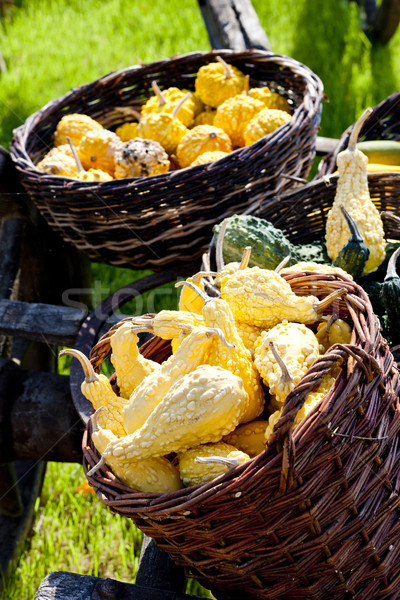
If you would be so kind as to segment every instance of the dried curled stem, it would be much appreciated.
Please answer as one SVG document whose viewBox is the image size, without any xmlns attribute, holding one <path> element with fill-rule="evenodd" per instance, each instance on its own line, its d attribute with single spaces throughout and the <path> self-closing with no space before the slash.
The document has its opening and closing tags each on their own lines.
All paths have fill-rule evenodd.
<svg viewBox="0 0 400 600">
<path fill-rule="evenodd" d="M 59 352 L 59 357 L 69 355 L 73 357 L 78 359 L 81 365 L 84 372 L 85 378 L 85 383 L 90 383 L 98 380 L 99 376 L 95 372 L 93 367 L 89 360 L 81 351 L 74 349 L 66 349 Z"/>
</svg>

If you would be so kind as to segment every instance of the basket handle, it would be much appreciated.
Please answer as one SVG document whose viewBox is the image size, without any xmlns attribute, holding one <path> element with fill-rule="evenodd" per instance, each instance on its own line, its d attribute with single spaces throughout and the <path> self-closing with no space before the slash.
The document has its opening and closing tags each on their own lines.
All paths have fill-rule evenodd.
<svg viewBox="0 0 400 600">
<path fill-rule="evenodd" d="M 354 360 L 364 373 L 365 378 L 368 383 L 377 375 L 383 372 L 376 358 L 357 345 L 345 344 L 336 344 L 331 347 L 330 351 L 318 359 L 307 372 L 297 386 L 290 392 L 285 400 L 281 415 L 275 425 L 268 444 L 276 442 L 278 451 L 282 451 L 282 463 L 279 492 L 283 494 L 291 489 L 296 479 L 295 470 L 296 449 L 293 438 L 293 426 L 297 413 L 302 407 L 308 394 L 318 388 L 324 376 L 331 371 L 332 367 L 338 364 L 342 369 L 349 363 L 349 359 Z"/>
</svg>

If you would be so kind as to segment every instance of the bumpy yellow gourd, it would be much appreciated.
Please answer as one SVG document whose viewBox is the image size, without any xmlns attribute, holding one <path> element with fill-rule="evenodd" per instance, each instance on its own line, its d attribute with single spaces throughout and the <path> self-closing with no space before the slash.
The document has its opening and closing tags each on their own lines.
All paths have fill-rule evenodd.
<svg viewBox="0 0 400 600">
<path fill-rule="evenodd" d="M 70 177 L 77 177 L 78 173 L 77 165 L 72 155 L 72 153 L 68 144 L 64 144 L 51 149 L 41 160 L 36 166 L 39 170 L 51 175 Z"/>
<path fill-rule="evenodd" d="M 250 460 L 250 456 L 239 450 L 232 445 L 222 442 L 205 444 L 197 446 L 179 454 L 179 472 L 185 487 L 203 484 L 214 479 L 220 475 L 225 473 L 239 465 Z"/>
<path fill-rule="evenodd" d="M 247 409 L 242 416 L 242 422 L 248 422 L 260 415 L 264 407 L 265 400 L 260 378 L 256 368 L 253 363 L 250 353 L 245 346 L 237 330 L 234 318 L 227 302 L 218 298 L 210 299 L 206 302 L 202 311 L 205 324 L 210 327 L 215 327 L 220 328 L 226 340 L 234 344 L 233 348 L 228 347 L 222 343 L 219 339 L 215 338 L 209 352 L 207 359 L 207 363 L 211 365 L 217 365 L 227 369 L 242 379 L 244 388 L 249 397 L 249 401 Z"/>
<path fill-rule="evenodd" d="M 90 362 L 82 352 L 74 349 L 65 349 L 59 353 L 59 356 L 69 355 L 78 359 L 84 371 L 85 378 L 81 386 L 82 393 L 89 401 L 95 411 L 102 407 L 106 407 L 101 412 L 99 416 L 99 425 L 106 429 L 110 429 L 112 433 L 119 437 L 126 435 L 122 420 L 122 413 L 129 400 L 115 394 L 107 377 L 102 374 L 96 374 Z"/>
<path fill-rule="evenodd" d="M 127 433 L 131 433 L 140 428 L 152 412 L 163 399 L 170 389 L 181 377 L 195 369 L 204 362 L 214 337 L 220 333 L 214 329 L 203 327 L 197 327 L 184 338 L 174 354 L 164 362 L 159 370 L 155 371 L 146 377 L 133 392 L 123 414 L 123 423 Z"/>
<path fill-rule="evenodd" d="M 265 329 L 269 329 L 286 319 L 286 320 L 309 324 L 316 322 L 320 319 L 323 310 L 337 298 L 347 291 L 341 288 L 331 294 L 321 301 L 313 296 L 296 296 L 289 285 L 277 272 L 253 267 L 238 271 L 221 279 L 221 297 L 227 301 L 236 320 Z"/>
<path fill-rule="evenodd" d="M 116 152 L 114 156 L 115 166 L 115 179 L 153 176 L 168 172 L 170 167 L 170 162 L 167 154 L 161 145 L 157 141 L 146 139 L 142 139 L 137 137 L 124 143 Z"/>
<path fill-rule="evenodd" d="M 252 357 L 254 357 L 254 353 L 255 347 L 256 342 L 262 333 L 264 329 L 239 321 L 235 321 L 236 328 L 245 346 L 250 352 Z"/>
<path fill-rule="evenodd" d="M 151 113 L 163 112 L 172 113 L 180 101 L 189 94 L 186 100 L 180 107 L 175 116 L 188 128 L 194 124 L 194 118 L 201 110 L 202 104 L 196 96 L 186 90 L 180 89 L 176 87 L 171 87 L 161 91 L 155 81 L 152 81 L 152 87 L 155 95 L 148 99 L 142 107 L 141 113 L 144 118 Z"/>
<path fill-rule="evenodd" d="M 229 152 L 217 151 L 208 151 L 198 156 L 189 166 L 195 166 L 212 162 L 219 160 L 224 157 L 228 156 Z"/>
<path fill-rule="evenodd" d="M 268 387 L 270 392 L 274 397 L 275 405 L 282 405 L 287 395 L 299 382 L 303 376 L 319 356 L 319 342 L 312 330 L 308 328 L 303 324 L 283 321 L 260 336 L 255 345 L 254 362 L 263 380 Z"/>
<path fill-rule="evenodd" d="M 266 108 L 282 110 L 290 113 L 290 105 L 287 99 L 279 94 L 280 93 L 272 92 L 269 87 L 265 87 L 255 88 L 250 88 L 248 93 L 250 97 L 254 98 L 262 102 Z"/>
<path fill-rule="evenodd" d="M 217 107 L 227 99 L 240 93 L 244 90 L 245 84 L 245 76 L 240 70 L 233 66 L 228 64 L 218 56 L 217 62 L 213 62 L 203 66 L 198 71 L 195 82 L 195 89 L 197 94 L 203 103 L 213 108 Z"/>
<path fill-rule="evenodd" d="M 182 105 L 189 99 L 190 94 L 186 94 L 173 109 L 172 113 L 164 112 L 150 112 L 141 118 L 138 128 L 138 135 L 143 138 L 157 141 L 169 155 L 175 153 L 177 146 L 188 131 L 187 127 L 183 124 L 181 120 L 176 117 Z"/>
<path fill-rule="evenodd" d="M 229 434 L 223 438 L 223 441 L 233 446 L 247 454 L 251 457 L 254 457 L 266 449 L 265 438 L 265 431 L 268 425 L 268 420 L 255 420 L 251 422 L 242 424 Z"/>
<path fill-rule="evenodd" d="M 187 132 L 178 145 L 176 149 L 176 155 L 180 167 L 185 168 L 189 166 L 195 161 L 198 156 L 210 151 L 220 151 L 228 153 L 232 151 L 232 144 L 228 135 L 221 129 L 217 127 L 209 125 L 198 125 Z"/>
<path fill-rule="evenodd" d="M 194 122 L 194 126 L 201 125 L 213 125 L 216 112 L 216 110 L 208 107 L 204 110 L 196 116 Z"/>
<path fill-rule="evenodd" d="M 248 123 L 243 133 L 244 145 L 247 146 L 257 141 L 266 135 L 273 133 L 277 129 L 290 121 L 291 115 L 283 110 L 264 108 L 256 114 Z"/>
<path fill-rule="evenodd" d="M 85 114 L 73 113 L 74 114 L 64 115 L 58 123 L 54 135 L 54 145 L 57 146 L 67 144 L 67 137 L 69 137 L 74 145 L 77 146 L 81 138 L 90 131 L 99 131 L 103 130 L 103 126 L 91 117 Z"/>
<path fill-rule="evenodd" d="M 86 182 L 104 182 L 113 180 L 113 177 L 104 171 L 100 169 L 92 169 L 92 168 L 87 171 L 78 171 L 76 178 Z"/>
<path fill-rule="evenodd" d="M 297 413 L 293 424 L 293 428 L 300 423 L 306 416 L 314 410 L 331 388 L 336 379 L 329 373 L 323 377 L 320 385 L 316 390 L 308 394 L 302 407 Z M 268 445 L 271 436 L 273 432 L 273 429 L 280 417 L 282 412 L 282 408 L 279 408 L 271 414 L 268 421 L 268 425 L 265 430 L 265 440 Z"/>
<path fill-rule="evenodd" d="M 121 395 L 126 398 L 129 398 L 135 388 L 151 373 L 158 370 L 161 366 L 154 361 L 147 359 L 140 354 L 138 346 L 138 336 L 132 329 L 132 323 L 128 321 L 120 325 L 110 338 L 111 354 L 111 361 L 115 369 L 117 380 Z"/>
<path fill-rule="evenodd" d="M 91 168 L 100 169 L 113 177 L 115 172 L 115 154 L 122 146 L 122 140 L 114 133 L 105 129 L 88 131 L 80 140 L 77 146 L 77 152 L 84 168 L 88 170 Z"/>
<path fill-rule="evenodd" d="M 361 127 L 372 109 L 367 109 L 356 123 L 350 136 L 347 148 L 337 155 L 338 176 L 337 187 L 334 201 L 332 207 L 327 216 L 326 231 L 326 240 L 328 256 L 332 260 L 336 259 L 340 251 L 350 238 L 350 231 L 340 205 L 342 204 L 354 221 L 365 244 L 370 251 L 369 256 L 364 267 L 363 275 L 376 271 L 385 258 L 385 250 L 386 244 L 382 220 L 378 210 L 372 201 L 369 193 L 367 169 L 368 159 L 366 155 L 356 147 L 357 140 Z"/>
<path fill-rule="evenodd" d="M 122 125 L 116 129 L 115 133 L 120 137 L 121 141 L 126 142 L 138 136 L 138 122 L 127 122 Z"/>
<path fill-rule="evenodd" d="M 178 470 L 166 457 L 148 458 L 140 461 L 132 462 L 122 462 L 110 455 L 107 461 L 108 465 L 118 479 L 127 486 L 142 492 L 171 493 L 183 487 Z M 95 421 L 92 415 L 92 432 L 91 436 L 94 445 L 101 455 L 108 445 L 115 442 L 117 438 L 110 430 L 101 428 L 97 421 L 98 416 Z"/>
<path fill-rule="evenodd" d="M 149 331 L 161 338 L 167 340 L 172 340 L 180 337 L 182 333 L 185 335 L 189 334 L 193 329 L 199 326 L 204 326 L 204 320 L 201 314 L 194 313 L 189 311 L 181 310 L 176 311 L 170 310 L 161 310 L 151 318 L 137 317 L 133 317 L 131 321 L 136 332 L 145 331 Z"/>
<path fill-rule="evenodd" d="M 140 460 L 154 456 L 163 456 L 173 452 L 181 452 L 199 444 L 219 441 L 237 426 L 248 404 L 248 398 L 241 379 L 225 369 L 208 365 L 201 365 L 194 370 L 179 378 L 152 411 L 143 425 L 131 434 L 108 445 L 103 454 L 106 463 L 110 456 L 122 461 L 131 460 Z"/>
<path fill-rule="evenodd" d="M 214 126 L 221 128 L 229 136 L 234 147 L 243 147 L 245 143 L 244 133 L 248 124 L 264 107 L 263 103 L 245 94 L 240 94 L 226 100 L 218 107 L 214 120 Z"/>
<path fill-rule="evenodd" d="M 320 344 L 324 347 L 324 351 L 328 350 L 329 347 L 336 343 L 345 344 L 351 343 L 352 329 L 350 325 L 345 321 L 339 318 L 335 318 L 332 314 L 330 318 L 318 324 L 317 332 L 316 335 Z"/>
<path fill-rule="evenodd" d="M 181 287 L 181 290 L 179 296 L 178 307 L 180 311 L 187 311 L 192 313 L 196 313 L 200 315 L 204 304 L 204 300 L 189 286 L 186 285 Z M 201 273 L 195 274 L 195 276 L 187 278 L 186 281 L 196 284 L 200 289 L 204 291 L 204 284 Z"/>
</svg>

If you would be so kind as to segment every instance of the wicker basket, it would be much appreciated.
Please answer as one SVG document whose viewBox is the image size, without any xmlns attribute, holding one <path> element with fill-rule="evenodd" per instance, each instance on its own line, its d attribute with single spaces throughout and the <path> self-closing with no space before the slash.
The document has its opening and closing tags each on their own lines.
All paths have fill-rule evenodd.
<svg viewBox="0 0 400 600">
<path fill-rule="evenodd" d="M 399 446 L 400 410 L 398 395 L 400 390 L 399 374 L 391 353 L 379 330 L 379 324 L 366 294 L 358 285 L 345 276 L 302 273 L 284 275 L 297 295 L 313 293 L 321 299 L 338 287 L 346 287 L 347 293 L 335 308 L 341 316 L 354 324 L 351 344 L 334 346 L 314 364 L 287 398 L 282 415 L 275 428 L 275 438 L 270 446 L 255 458 L 207 484 L 188 488 L 169 494 L 141 493 L 126 487 L 104 466 L 88 478 L 102 502 L 114 512 L 128 517 L 161 548 L 167 551 L 176 563 L 185 567 L 187 574 L 211 589 L 219 600 L 238 600 L 258 598 L 280 600 L 398 599 L 400 595 L 400 450 Z M 335 364 L 341 367 L 335 383 L 318 407 L 293 430 L 292 423 L 306 396 Z M 145 344 L 144 355 L 159 361 L 169 355 L 169 344 L 156 337 Z M 92 445 L 89 425 L 83 440 L 85 473 L 99 461 L 99 455 Z M 97 370 L 109 351 L 108 333 L 93 349 L 91 359 Z"/>
<path fill-rule="evenodd" d="M 262 196 L 265 203 L 276 194 L 295 185 L 293 178 L 307 176 L 315 155 L 315 143 L 321 112 L 322 84 L 318 77 L 305 66 L 288 57 L 261 51 L 237 52 L 223 50 L 216 52 L 196 52 L 112 73 L 94 82 L 74 89 L 64 96 L 48 104 L 15 130 L 11 146 L 11 155 L 19 172 L 21 182 L 49 224 L 59 232 L 64 239 L 89 255 L 93 260 L 126 267 L 159 269 L 172 263 L 191 261 L 199 257 L 208 244 L 210 228 L 217 221 L 236 212 L 251 212 Z M 251 86 L 268 85 L 289 99 L 293 113 L 291 121 L 272 134 L 247 147 L 235 151 L 218 162 L 146 178 L 123 179 L 102 183 L 86 183 L 68 178 L 40 173 L 34 165 L 52 145 L 54 131 L 59 120 L 66 114 L 77 112 L 86 113 L 112 129 L 121 124 L 125 118 L 117 108 L 127 106 L 138 109 L 152 93 L 151 82 L 156 79 L 161 89 L 171 86 L 194 89 L 194 79 L 199 67 L 215 59 L 217 54 L 249 75 Z"/>
</svg>

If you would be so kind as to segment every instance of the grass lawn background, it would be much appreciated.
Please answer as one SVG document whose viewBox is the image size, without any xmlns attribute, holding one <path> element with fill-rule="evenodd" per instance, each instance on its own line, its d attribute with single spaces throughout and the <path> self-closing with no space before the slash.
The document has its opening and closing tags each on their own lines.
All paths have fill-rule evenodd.
<svg viewBox="0 0 400 600">
<path fill-rule="evenodd" d="M 198 4 L 193 0 L 85 0 L 20 0 L 0 21 L 0 48 L 8 70 L 0 75 L 0 144 L 7 148 L 14 128 L 49 101 L 84 83 L 141 61 L 148 62 L 186 52 L 211 49 Z M 311 68 L 323 80 L 326 98 L 323 108 L 320 136 L 337 137 L 360 115 L 364 108 L 375 105 L 400 88 L 400 70 L 394 67 L 400 63 L 400 30 L 386 47 L 373 46 L 360 28 L 360 16 L 357 4 L 346 0 L 272 0 L 265 2 L 254 0 L 253 4 L 275 53 L 291 56 Z M 142 534 L 128 521 L 112 514 L 92 495 L 77 494 L 75 490 L 84 479 L 81 465 L 49 463 L 42 493 L 36 504 L 35 521 L 29 538 L 21 549 L 20 560 L 14 564 L 3 584 L 2 600 L 32 599 L 42 579 L 51 571 L 64 570 L 134 582 Z M 101 281 L 108 294 L 144 274 L 95 264 L 92 268 L 94 279 Z M 163 296 L 162 308 L 175 308 L 176 296 L 172 293 Z M 190 581 L 187 591 L 206 595 L 206 591 Z"/>
</svg>

